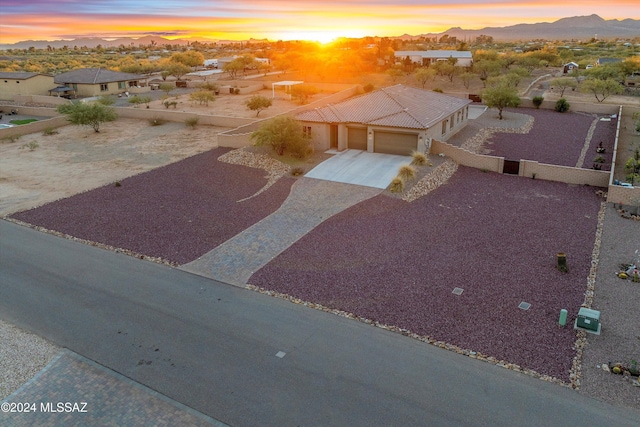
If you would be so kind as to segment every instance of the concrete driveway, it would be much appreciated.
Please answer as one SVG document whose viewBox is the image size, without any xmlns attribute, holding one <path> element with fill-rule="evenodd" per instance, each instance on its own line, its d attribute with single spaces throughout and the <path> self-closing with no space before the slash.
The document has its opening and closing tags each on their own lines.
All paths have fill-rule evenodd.
<svg viewBox="0 0 640 427">
<path fill-rule="evenodd" d="M 317 166 L 307 173 L 305 177 L 378 188 L 385 189 L 397 174 L 400 166 L 410 164 L 413 159 L 409 156 L 405 156 L 374 153 L 358 150 L 347 150 L 335 155 Z"/>
</svg>

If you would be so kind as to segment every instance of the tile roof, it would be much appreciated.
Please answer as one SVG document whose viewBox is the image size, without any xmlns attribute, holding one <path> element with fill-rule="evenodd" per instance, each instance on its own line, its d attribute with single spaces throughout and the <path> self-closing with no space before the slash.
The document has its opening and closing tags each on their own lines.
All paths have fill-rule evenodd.
<svg viewBox="0 0 640 427">
<path fill-rule="evenodd" d="M 67 84 L 71 83 L 80 84 L 97 84 L 133 80 L 140 80 L 145 78 L 144 76 L 136 74 L 119 72 L 98 68 L 84 68 L 62 73 L 54 77 L 55 83 L 60 83 Z"/>
<path fill-rule="evenodd" d="M 326 123 L 355 123 L 382 126 L 417 129 L 427 129 L 438 123 L 444 118 L 471 103 L 470 100 L 458 98 L 431 91 L 400 85 L 396 85 L 352 98 L 346 100 L 336 104 L 332 104 L 297 114 L 295 118 L 302 121 Z"/>
</svg>

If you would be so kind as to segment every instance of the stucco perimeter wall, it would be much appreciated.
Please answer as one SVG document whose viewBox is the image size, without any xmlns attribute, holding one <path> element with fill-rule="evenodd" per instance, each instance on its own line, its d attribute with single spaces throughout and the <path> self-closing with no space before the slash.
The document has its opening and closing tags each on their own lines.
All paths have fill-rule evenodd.
<svg viewBox="0 0 640 427">
<path fill-rule="evenodd" d="M 51 105 L 60 105 L 65 104 L 70 102 L 69 100 L 61 97 L 53 96 L 31 95 L 15 95 L 14 98 L 14 102 L 21 104 L 25 104 L 29 103 Z M 20 107 L 21 111 L 25 108 L 24 107 Z"/>
<path fill-rule="evenodd" d="M 544 164 L 535 161 L 521 160 L 520 163 L 519 175 L 525 177 L 561 182 L 570 184 L 585 185 L 600 187 L 608 187 L 610 172 Z M 433 140 L 431 147 L 430 154 L 434 155 L 443 154 L 451 158 L 459 164 L 479 169 L 493 172 L 502 173 L 504 166 L 504 158 L 492 156 L 477 154 L 438 140 Z"/>
<path fill-rule="evenodd" d="M 116 107 L 115 109 L 119 117 L 139 119 L 142 120 L 159 119 L 171 122 L 183 122 L 194 117 L 198 118 L 198 124 L 223 127 L 238 127 L 253 122 L 253 119 L 211 115 L 190 113 L 175 111 L 171 109 L 159 110 L 153 109 L 126 107 Z"/>
<path fill-rule="evenodd" d="M 504 164 L 504 158 L 473 153 L 469 151 L 442 141 L 433 139 L 431 145 L 430 154 L 435 155 L 443 154 L 446 156 L 451 158 L 459 164 L 479 169 L 493 172 L 502 173 Z"/>
<path fill-rule="evenodd" d="M 603 171 L 539 163 L 538 161 L 520 160 L 520 176 L 551 181 L 563 182 L 569 184 L 586 185 L 598 187 L 608 187 L 610 171 Z"/>
<path fill-rule="evenodd" d="M 569 111 L 574 111 L 598 114 L 617 114 L 619 110 L 619 105 L 609 104 L 593 103 L 575 102 L 570 102 L 570 107 Z M 554 110 L 556 101 L 543 101 L 539 108 L 544 109 Z M 529 108 L 536 108 L 531 99 L 521 98 L 521 103 L 520 107 Z"/>
<path fill-rule="evenodd" d="M 64 126 L 68 124 L 66 117 L 60 116 L 29 123 L 22 125 L 18 125 L 13 127 L 0 129 L 0 140 L 6 138 L 17 137 L 33 133 L 42 132 L 48 129 L 53 129 Z M 21 108 L 20 114 L 25 114 L 30 115 L 30 113 L 23 113 Z"/>
<path fill-rule="evenodd" d="M 251 144 L 250 137 L 251 133 L 259 128 L 261 122 L 269 119 L 263 119 L 259 121 L 252 120 L 251 123 L 243 125 L 229 131 L 218 134 L 218 145 L 222 147 L 239 148 L 247 146 Z M 330 103 L 336 103 L 349 98 L 359 93 L 360 86 L 351 86 L 349 88 L 321 99 L 286 112 L 280 115 L 294 115 L 307 110 L 324 106 Z"/>
</svg>

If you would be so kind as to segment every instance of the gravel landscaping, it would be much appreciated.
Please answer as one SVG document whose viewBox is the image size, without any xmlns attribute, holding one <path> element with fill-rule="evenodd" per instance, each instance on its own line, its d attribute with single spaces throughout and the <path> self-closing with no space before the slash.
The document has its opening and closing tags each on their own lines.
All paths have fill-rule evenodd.
<svg viewBox="0 0 640 427">
<path fill-rule="evenodd" d="M 512 111 L 534 117 L 534 125 L 528 133 L 516 135 L 508 133 L 495 133 L 485 144 L 486 154 L 503 157 L 510 160 L 534 160 L 543 163 L 566 166 L 591 168 L 593 164 L 593 159 L 598 156 L 595 149 L 601 140 L 605 151 L 606 160 L 602 165 L 602 170 L 611 170 L 611 155 L 613 151 L 617 120 L 605 121 L 600 121 L 599 118 L 609 118 L 609 116 L 595 116 L 590 114 L 570 112 L 564 113 L 558 113 L 552 110 L 520 108 Z M 587 136 L 590 143 L 583 161 L 578 165 Z M 590 129 L 595 120 L 597 120 L 593 134 L 589 134 Z"/>
<path fill-rule="evenodd" d="M 182 264 L 197 258 L 273 212 L 283 203 L 289 193 L 294 178 L 281 178 L 262 193 L 261 189 L 270 181 L 262 169 L 234 165 L 216 160 L 230 150 L 218 148 L 157 169 L 122 180 L 119 186 L 112 184 L 48 204 L 41 207 L 14 214 L 11 218 L 81 239 L 123 249 L 152 258 L 159 258 L 170 263 Z"/>
<path fill-rule="evenodd" d="M 574 317 L 584 298 L 600 205 L 595 189 L 483 172 L 461 166 L 447 183 L 425 197 L 409 203 L 383 195 L 370 199 L 327 220 L 251 277 L 250 284 L 344 311 L 383 324 L 391 325 L 518 365 L 569 382 L 576 335 L 572 328 L 558 328 L 559 309 L 566 308 Z M 554 267 L 557 252 L 568 253 L 570 272 L 562 274 Z M 532 305 L 527 311 L 517 308 L 523 301 Z M 460 296 L 451 293 L 456 287 L 464 290 Z"/>
</svg>

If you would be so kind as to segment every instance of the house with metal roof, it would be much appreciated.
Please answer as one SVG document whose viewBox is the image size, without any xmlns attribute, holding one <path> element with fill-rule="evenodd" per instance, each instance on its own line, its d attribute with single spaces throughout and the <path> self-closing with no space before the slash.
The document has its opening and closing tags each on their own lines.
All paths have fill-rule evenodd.
<svg viewBox="0 0 640 427">
<path fill-rule="evenodd" d="M 311 139 L 315 150 L 324 151 L 331 149 L 339 150 L 354 149 L 378 153 L 410 155 L 412 151 L 429 152 L 432 138 L 445 141 L 461 129 L 465 127 L 468 121 L 468 106 L 472 101 L 435 92 L 402 85 L 395 85 L 351 98 L 336 104 L 332 104 L 299 113 L 294 117 L 302 123 L 305 135 Z"/>
<path fill-rule="evenodd" d="M 118 72 L 100 68 L 84 68 L 62 73 L 54 77 L 55 83 L 60 86 L 65 86 L 73 89 L 77 96 L 84 97 L 89 97 L 103 95 L 118 94 L 127 92 L 138 93 L 145 92 L 149 90 L 146 83 L 146 77 L 142 75 Z"/>
<path fill-rule="evenodd" d="M 15 96 L 30 95 L 48 95 L 48 91 L 54 86 L 54 78 L 51 76 L 33 72 L 0 72 L 0 99 L 13 101 Z"/>
<path fill-rule="evenodd" d="M 396 51 L 394 55 L 397 61 L 402 61 L 408 58 L 414 63 L 424 66 L 428 66 L 439 61 L 447 61 L 451 58 L 456 60 L 456 66 L 467 67 L 471 67 L 473 63 L 472 53 L 469 51 L 443 50 L 428 50 L 424 51 Z"/>
</svg>

